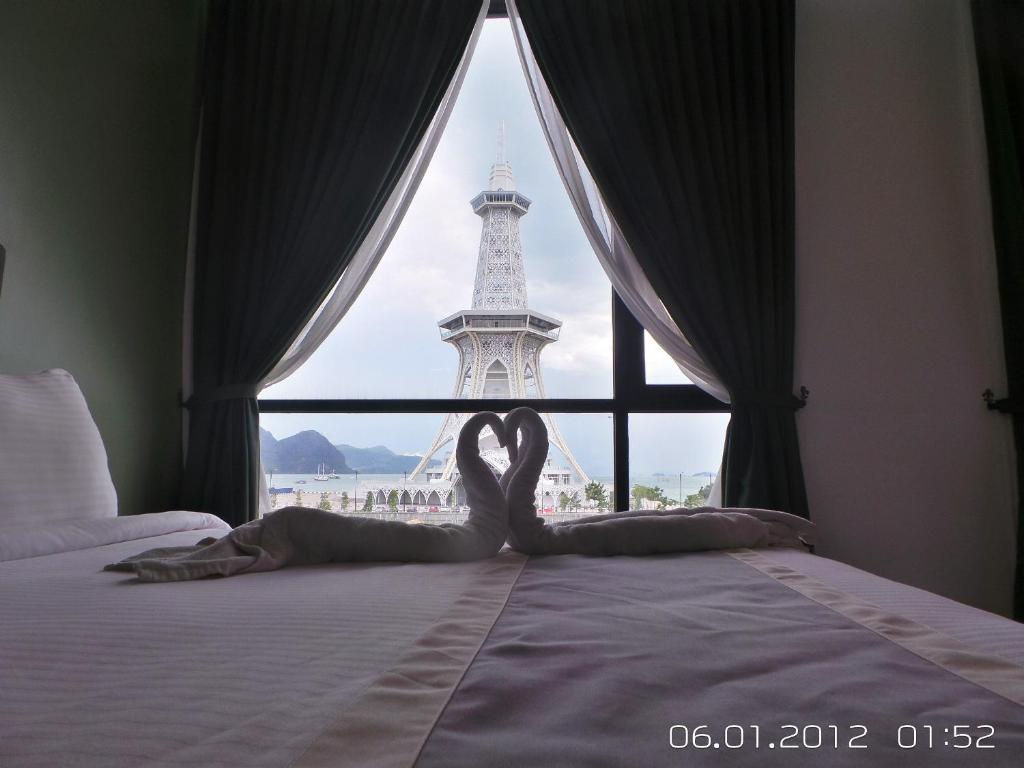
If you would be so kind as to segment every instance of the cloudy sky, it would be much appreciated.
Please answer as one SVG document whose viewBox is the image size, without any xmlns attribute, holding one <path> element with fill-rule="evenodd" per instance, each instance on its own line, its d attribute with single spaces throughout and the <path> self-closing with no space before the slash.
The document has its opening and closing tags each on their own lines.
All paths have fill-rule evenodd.
<svg viewBox="0 0 1024 768">
<path fill-rule="evenodd" d="M 546 390 L 551 397 L 611 397 L 611 290 L 572 209 L 543 138 L 506 20 L 486 21 L 460 96 L 429 168 L 393 242 L 354 307 L 310 360 L 295 375 L 261 393 L 268 398 L 449 397 L 454 383 L 457 353 L 440 339 L 436 321 L 470 305 L 481 224 L 468 202 L 487 185 L 499 121 L 505 122 L 506 152 L 519 188 L 533 203 L 521 226 L 530 307 L 564 322 L 560 339 L 545 350 L 541 359 Z M 631 463 L 634 474 L 692 472 L 717 468 L 727 419 L 726 414 L 635 417 L 631 424 Z M 363 446 L 382 444 L 400 453 L 423 453 L 441 422 L 437 415 L 384 416 L 362 415 L 266 414 L 261 423 L 280 439 L 303 429 L 316 429 L 333 441 Z M 611 474 L 611 420 L 605 414 L 563 416 L 558 421 L 580 463 L 595 476 Z M 648 344 L 648 382 L 683 382 L 681 374 L 664 352 Z"/>
</svg>

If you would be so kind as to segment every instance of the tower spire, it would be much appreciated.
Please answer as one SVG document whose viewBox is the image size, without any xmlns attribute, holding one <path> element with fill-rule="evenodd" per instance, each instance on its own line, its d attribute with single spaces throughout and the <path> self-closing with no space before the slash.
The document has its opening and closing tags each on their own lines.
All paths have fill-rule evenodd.
<svg viewBox="0 0 1024 768">
<path fill-rule="evenodd" d="M 505 164 L 505 130 L 504 121 L 500 120 L 498 128 L 496 152 L 494 165 L 500 165 Z"/>
<path fill-rule="evenodd" d="M 454 398 L 545 398 L 540 361 L 541 350 L 558 339 L 562 322 L 531 309 L 528 304 L 519 220 L 528 212 L 531 201 L 515 189 L 510 166 L 505 157 L 504 122 L 499 124 L 495 161 L 491 169 L 489 189 L 480 192 L 471 202 L 474 212 L 483 219 L 471 308 L 454 313 L 439 322 L 442 339 L 458 349 L 459 361 L 453 393 Z M 590 479 L 569 450 L 551 414 L 543 414 L 550 442 L 569 462 L 571 470 L 544 469 L 553 484 L 569 486 L 572 474 L 576 475 L 579 491 Z M 446 417 L 434 441 L 410 475 L 412 479 L 427 469 L 431 456 L 456 439 L 469 414 L 451 412 Z M 493 434 L 481 441 L 481 456 L 501 473 L 509 468 L 508 456 Z M 428 471 L 428 479 L 451 480 L 457 471 L 456 457 L 453 451 L 441 471 Z"/>
<path fill-rule="evenodd" d="M 489 182 L 489 191 L 504 191 L 508 192 L 515 191 L 516 187 L 511 166 L 506 159 L 505 136 L 504 120 L 501 120 L 498 127 L 495 161 L 491 168 Z"/>
</svg>

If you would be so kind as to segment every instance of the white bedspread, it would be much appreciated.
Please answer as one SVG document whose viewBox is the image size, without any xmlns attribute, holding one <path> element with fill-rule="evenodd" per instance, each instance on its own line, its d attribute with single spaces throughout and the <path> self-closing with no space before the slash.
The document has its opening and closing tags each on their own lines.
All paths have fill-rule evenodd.
<svg viewBox="0 0 1024 768">
<path fill-rule="evenodd" d="M 1024 668 L 884 609 L 865 606 L 863 598 L 835 589 L 831 576 L 872 593 L 877 601 L 919 610 L 916 591 L 799 551 L 760 550 L 633 558 L 589 558 L 566 556 L 531 559 L 519 578 L 506 607 L 419 754 L 416 768 L 476 768 L 483 765 L 524 768 L 533 766 L 767 768 L 1020 768 L 1024 762 Z M 923 611 L 959 635 L 959 624 L 980 620 L 1001 632 L 1000 647 L 1007 651 L 1014 636 L 1017 656 L 1024 647 L 1024 626 L 929 596 Z M 706 743 L 673 749 L 668 738 L 673 724 L 710 736 Z M 845 602 L 864 623 L 802 593 L 796 587 Z M 911 649 L 945 648 L 946 668 Z M 782 561 L 788 565 L 773 577 L 760 570 Z M 905 749 L 913 734 L 905 726 L 916 728 L 918 747 Z M 972 747 L 955 748 L 969 735 Z M 932 729 L 933 745 L 928 747 L 926 725 Z"/>
<path fill-rule="evenodd" d="M 206 535 L 220 535 L 220 525 L 214 529 L 194 530 L 0 563 L 0 765 L 4 768 L 137 768 L 147 766 L 279 768 L 290 765 L 330 721 L 335 720 L 360 689 L 378 676 L 476 580 L 481 563 L 451 564 L 326 565 L 225 579 L 166 584 L 140 584 L 122 574 L 101 571 L 103 565 L 151 547 L 191 545 Z"/>
<path fill-rule="evenodd" d="M 772 562 L 942 633 L 969 650 L 968 661 L 990 654 L 992 669 L 1024 681 L 1024 626 L 795 550 L 759 550 L 749 563 L 723 552 L 635 558 L 539 557 L 524 561 L 519 555 L 463 564 L 347 564 L 300 567 L 227 579 L 145 585 L 101 567 L 144 548 L 187 545 L 223 531 L 223 523 L 184 516 L 129 522 L 147 537 L 123 541 L 126 531 L 65 530 L 54 539 L 71 551 L 28 557 L 26 540 L 2 545 L 21 558 L 0 563 L 0 767 L 5 768 L 169 768 L 404 767 L 741 765 L 760 766 L 1024 766 L 1024 706 L 922 657 L 753 566 Z M 766 742 L 782 735 L 782 723 L 837 725 L 848 739 L 853 724 L 867 724 L 869 749 L 672 750 L 667 729 L 673 724 L 708 725 L 720 737 L 729 723 L 760 726 Z M 992 723 L 997 750 L 898 749 L 896 735 L 900 723 L 946 727 Z M 173 520 L 191 530 L 150 535 Z M 105 536 L 113 542 L 78 549 Z"/>
</svg>

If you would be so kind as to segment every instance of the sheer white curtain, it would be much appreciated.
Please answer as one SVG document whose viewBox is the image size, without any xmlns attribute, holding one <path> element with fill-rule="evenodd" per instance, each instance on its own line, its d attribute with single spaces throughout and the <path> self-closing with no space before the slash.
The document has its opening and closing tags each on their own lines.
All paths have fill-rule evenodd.
<svg viewBox="0 0 1024 768">
<path fill-rule="evenodd" d="M 421 143 L 380 215 L 330 295 L 293 343 L 284 356 L 261 384 L 261 389 L 284 380 L 302 365 L 329 335 L 356 301 L 392 240 L 414 196 L 446 126 L 460 90 L 486 16 L 489 3 L 484 0 L 474 29 L 457 71 Z"/>
<path fill-rule="evenodd" d="M 583 162 L 556 107 L 532 53 L 514 0 L 505 1 L 522 67 L 550 149 L 570 199 L 599 261 L 614 288 L 630 311 L 694 384 L 723 402 L 729 403 L 728 391 L 715 374 L 704 362 L 687 340 L 661 302 L 604 204 L 593 178 Z M 712 489 L 708 504 L 716 506 L 721 504 L 720 471 Z"/>
<path fill-rule="evenodd" d="M 398 229 L 423 177 L 443 133 L 461 88 L 487 14 L 489 0 L 483 0 L 476 23 L 458 68 L 424 137 L 375 223 L 331 293 L 292 344 L 287 352 L 259 386 L 260 390 L 284 380 L 298 369 L 319 347 L 353 305 L 370 278 Z M 260 472 L 260 514 L 269 512 L 269 496 L 264 473 Z"/>
</svg>

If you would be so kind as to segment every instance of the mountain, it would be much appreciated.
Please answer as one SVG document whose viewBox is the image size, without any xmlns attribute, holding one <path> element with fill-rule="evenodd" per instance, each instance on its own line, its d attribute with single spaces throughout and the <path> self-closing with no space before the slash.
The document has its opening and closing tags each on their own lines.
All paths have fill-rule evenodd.
<svg viewBox="0 0 1024 768">
<path fill-rule="evenodd" d="M 312 430 L 303 431 L 282 440 L 276 440 L 270 432 L 260 428 L 261 457 L 265 470 L 282 474 L 312 474 L 317 472 L 321 464 L 325 465 L 325 471 L 340 474 L 352 474 L 355 470 L 349 466 L 343 453 L 336 448 L 319 432 Z"/>
<path fill-rule="evenodd" d="M 396 474 L 412 471 L 420 460 L 421 456 L 410 456 L 396 454 L 385 446 L 380 445 L 367 448 L 360 448 L 345 444 L 337 444 L 333 446 L 343 453 L 349 465 L 360 473 L 375 474 Z M 428 467 L 439 466 L 441 462 L 431 459 L 428 463 Z"/>
<path fill-rule="evenodd" d="M 265 470 L 281 474 L 313 474 L 317 472 L 321 463 L 326 464 L 326 471 L 341 474 L 351 474 L 357 471 L 366 474 L 399 474 L 414 469 L 421 457 L 400 455 L 381 445 L 364 448 L 344 444 L 332 445 L 326 437 L 314 430 L 308 430 L 278 441 L 269 431 L 260 428 L 261 459 Z M 428 464 L 429 468 L 439 466 L 442 462 L 432 459 Z"/>
</svg>

